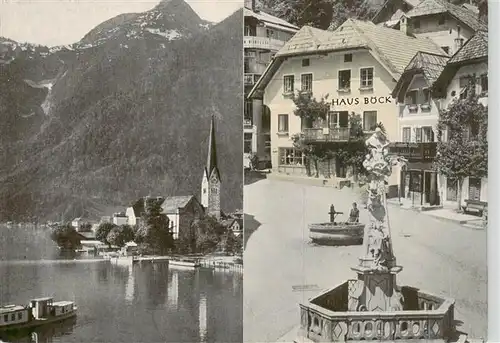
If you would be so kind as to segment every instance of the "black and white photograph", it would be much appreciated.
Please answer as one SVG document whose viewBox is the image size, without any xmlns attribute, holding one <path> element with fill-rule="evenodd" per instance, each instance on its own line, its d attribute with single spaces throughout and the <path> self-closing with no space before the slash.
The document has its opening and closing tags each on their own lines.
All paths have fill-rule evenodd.
<svg viewBox="0 0 500 343">
<path fill-rule="evenodd" d="M 6 0 L 0 5 L 0 342 L 44 343 L 95 342 L 118 343 L 185 343 L 242 342 L 243 336 L 243 46 L 243 3 L 238 0 L 167 0 L 141 1 L 63 0 L 41 1 Z"/>
<path fill-rule="evenodd" d="M 488 330 L 487 270 L 488 178 L 488 2 L 480 0 L 434 0 L 308 1 L 256 0 L 246 2 L 244 10 L 245 104 L 244 153 L 245 157 L 244 224 L 244 342 L 486 342 Z"/>
</svg>

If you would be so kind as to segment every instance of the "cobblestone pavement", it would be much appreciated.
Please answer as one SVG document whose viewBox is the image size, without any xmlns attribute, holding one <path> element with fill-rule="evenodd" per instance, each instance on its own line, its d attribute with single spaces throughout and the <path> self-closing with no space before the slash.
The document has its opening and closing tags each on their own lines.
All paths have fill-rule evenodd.
<svg viewBox="0 0 500 343">
<path fill-rule="evenodd" d="M 362 246 L 334 247 L 315 246 L 309 243 L 307 224 L 328 221 L 329 204 L 334 204 L 337 211 L 344 211 L 346 217 L 352 202 L 358 198 L 352 190 L 307 186 L 282 181 L 262 180 L 244 187 L 244 212 L 252 216 L 254 225 L 259 225 L 249 238 L 244 255 L 245 270 L 244 279 L 244 342 L 273 342 L 299 323 L 299 313 L 298 302 L 305 301 L 322 289 L 338 285 L 347 279 L 357 277 L 350 267 L 355 265 L 362 252 Z M 396 206 L 389 206 L 389 212 L 394 249 L 398 262 L 404 269 L 398 276 L 398 285 L 410 285 L 435 294 L 456 299 L 455 318 L 463 323 L 458 329 L 469 334 L 472 339 L 486 337 L 487 327 L 487 283 L 486 230 L 472 230 L 455 223 L 445 222 L 421 213 L 401 209 Z M 367 223 L 367 212 L 361 208 L 360 221 Z"/>
</svg>

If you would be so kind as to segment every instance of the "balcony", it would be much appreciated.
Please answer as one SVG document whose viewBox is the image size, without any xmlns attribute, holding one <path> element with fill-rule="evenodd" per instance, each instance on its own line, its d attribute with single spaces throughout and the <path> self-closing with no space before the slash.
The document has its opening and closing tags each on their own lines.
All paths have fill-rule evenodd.
<svg viewBox="0 0 500 343">
<path fill-rule="evenodd" d="M 416 143 L 396 142 L 390 144 L 389 148 L 389 152 L 403 157 L 412 162 L 429 162 L 433 160 L 436 156 L 437 148 L 437 142 Z"/>
<path fill-rule="evenodd" d="M 278 51 L 286 42 L 276 39 L 264 37 L 250 36 L 244 36 L 244 49 L 257 49 L 274 51 Z"/>
<path fill-rule="evenodd" d="M 245 73 L 244 78 L 244 82 L 245 86 L 254 86 L 256 82 L 257 82 L 261 75 L 262 74 L 250 73 Z"/>
<path fill-rule="evenodd" d="M 339 127 L 335 128 L 313 128 L 303 129 L 303 133 L 304 141 L 312 143 L 313 142 L 335 142 L 348 141 L 350 137 L 350 128 L 346 127 Z"/>
</svg>

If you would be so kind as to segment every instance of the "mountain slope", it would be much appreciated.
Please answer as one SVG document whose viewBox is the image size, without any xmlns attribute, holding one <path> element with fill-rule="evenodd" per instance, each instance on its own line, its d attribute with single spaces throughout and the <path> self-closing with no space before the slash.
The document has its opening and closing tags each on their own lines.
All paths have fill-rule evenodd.
<svg viewBox="0 0 500 343">
<path fill-rule="evenodd" d="M 68 50 L 73 49 L 73 59 L 64 62 L 50 91 L 50 110 L 41 122 L 33 123 L 28 134 L 22 141 L 17 143 L 15 156 L 0 168 L 0 219 L 6 220 L 36 217 L 40 219 L 57 219 L 83 215 L 98 215 L 104 206 L 127 205 L 139 196 L 150 194 L 178 195 L 199 193 L 204 162 L 206 158 L 210 118 L 213 113 L 216 117 L 217 137 L 222 179 L 222 207 L 228 211 L 241 208 L 242 198 L 241 144 L 234 144 L 242 141 L 241 124 L 242 102 L 241 80 L 242 70 L 242 10 L 218 24 L 209 28 L 182 0 L 170 0 L 143 14 L 124 15 L 100 25 Z M 175 39 L 165 33 L 170 29 L 183 34 Z M 165 35 L 154 34 L 150 30 L 158 30 Z M 67 49 L 51 49 L 56 54 Z M 0 115 L 8 116 L 3 110 Z"/>
</svg>

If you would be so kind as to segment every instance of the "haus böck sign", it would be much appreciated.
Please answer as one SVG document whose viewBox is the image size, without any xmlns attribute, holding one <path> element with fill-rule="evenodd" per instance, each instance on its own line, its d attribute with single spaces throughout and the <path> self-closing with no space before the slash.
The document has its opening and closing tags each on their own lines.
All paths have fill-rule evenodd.
<svg viewBox="0 0 500 343">
<path fill-rule="evenodd" d="M 332 105 L 335 106 L 358 105 L 363 104 L 367 105 L 370 104 L 376 105 L 374 104 L 388 104 L 392 103 L 392 101 L 391 96 L 373 96 L 369 97 L 356 97 L 348 98 L 332 99 Z"/>
</svg>

